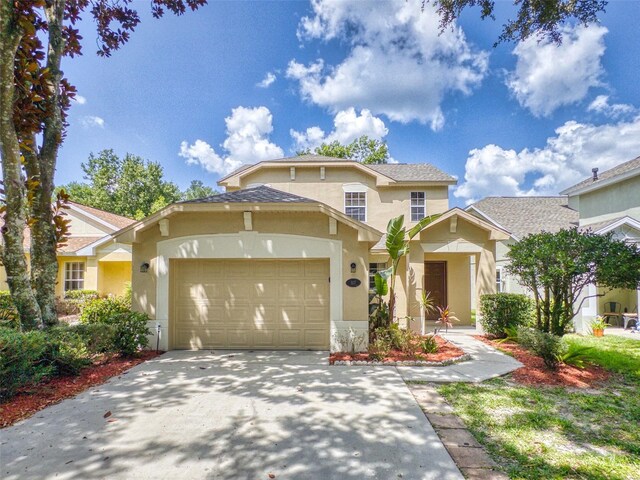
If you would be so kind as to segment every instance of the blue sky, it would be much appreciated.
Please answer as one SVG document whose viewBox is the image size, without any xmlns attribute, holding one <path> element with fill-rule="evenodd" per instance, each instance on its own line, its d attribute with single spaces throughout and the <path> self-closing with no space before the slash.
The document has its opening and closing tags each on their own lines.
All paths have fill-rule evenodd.
<svg viewBox="0 0 640 480">
<path fill-rule="evenodd" d="M 185 188 L 193 178 L 215 186 L 216 179 L 239 164 L 293 154 L 296 149 L 335 139 L 348 141 L 361 133 L 386 140 L 395 162 L 430 162 L 459 178 L 459 186 L 451 192 L 452 205 L 463 205 L 487 195 L 553 194 L 588 175 L 593 165 L 605 169 L 640 155 L 640 36 L 635 19 L 640 18 L 640 1 L 611 1 L 599 24 L 588 28 L 568 27 L 562 47 L 531 41 L 492 47 L 506 15 L 511 14 L 510 2 L 498 2 L 498 21 L 480 21 L 477 10 L 467 11 L 455 29 L 437 36 L 437 18 L 428 6 L 422 13 L 419 0 L 380 2 L 318 2 L 212 2 L 197 12 L 156 20 L 149 17 L 147 2 L 136 2 L 143 20 L 128 44 L 109 58 L 96 57 L 92 23 L 83 24 L 84 56 L 66 60 L 63 69 L 82 97 L 71 107 L 69 132 L 61 152 L 56 180 L 58 184 L 82 179 L 80 164 L 92 153 L 109 147 L 121 154 L 128 152 L 162 163 L 167 178 Z"/>
</svg>

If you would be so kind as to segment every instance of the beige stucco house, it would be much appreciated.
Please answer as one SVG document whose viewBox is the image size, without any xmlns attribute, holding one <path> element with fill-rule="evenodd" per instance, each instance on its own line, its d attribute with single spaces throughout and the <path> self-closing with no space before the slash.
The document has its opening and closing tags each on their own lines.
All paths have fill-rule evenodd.
<svg viewBox="0 0 640 480">
<path fill-rule="evenodd" d="M 508 239 L 511 235 L 501 227 L 458 208 L 448 209 L 448 189 L 457 180 L 429 164 L 364 165 L 354 161 L 311 155 L 267 161 L 242 167 L 218 181 L 226 192 L 207 198 L 174 204 L 118 232 L 115 241 L 132 245 L 133 270 L 132 283 L 134 308 L 146 312 L 161 329 L 160 346 L 166 349 L 226 348 L 273 349 L 343 349 L 350 340 L 363 349 L 367 341 L 370 280 L 373 273 L 389 264 L 383 241 L 388 220 L 403 213 L 408 227 L 427 215 L 441 215 L 412 242 L 410 253 L 401 263 L 397 283 L 397 317 L 413 317 L 412 328 L 425 331 L 429 324 L 419 303 L 423 290 L 431 291 L 439 304 L 449 305 L 464 324 L 472 324 L 473 298 L 495 291 L 496 243 Z M 472 262 L 477 266 L 472 276 L 470 266 Z"/>
<path fill-rule="evenodd" d="M 131 246 L 114 242 L 114 233 L 134 223 L 135 220 L 69 201 L 68 208 L 64 210 L 66 217 L 70 220 L 69 237 L 65 244 L 58 249 L 58 279 L 56 285 L 56 295 L 62 298 L 68 290 L 95 290 L 104 295 L 119 295 L 123 293 L 126 285 L 131 282 Z M 0 290 L 8 290 L 5 270 L 3 265 L 0 269 Z M 25 230 L 25 251 L 28 258 L 30 246 L 29 230 Z"/>
</svg>

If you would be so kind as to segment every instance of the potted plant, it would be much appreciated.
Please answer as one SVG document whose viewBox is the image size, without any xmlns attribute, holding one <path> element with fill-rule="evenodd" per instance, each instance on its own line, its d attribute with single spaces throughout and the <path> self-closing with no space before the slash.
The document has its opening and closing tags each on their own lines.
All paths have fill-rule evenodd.
<svg viewBox="0 0 640 480">
<path fill-rule="evenodd" d="M 602 316 L 598 315 L 595 320 L 591 323 L 591 328 L 594 336 L 597 337 L 602 337 L 604 334 L 604 328 L 610 325 L 606 322 Z"/>
</svg>

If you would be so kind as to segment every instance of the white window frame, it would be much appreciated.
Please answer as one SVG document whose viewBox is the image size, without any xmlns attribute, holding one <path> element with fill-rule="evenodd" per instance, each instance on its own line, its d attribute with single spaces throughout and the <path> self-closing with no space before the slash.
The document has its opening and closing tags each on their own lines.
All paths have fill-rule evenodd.
<svg viewBox="0 0 640 480">
<path fill-rule="evenodd" d="M 374 277 L 376 273 L 387 268 L 387 262 L 369 262 L 369 291 L 374 291 L 375 289 Z"/>
<path fill-rule="evenodd" d="M 63 284 L 65 292 L 76 290 L 85 290 L 85 280 L 86 266 L 84 261 L 75 261 L 73 262 L 65 262 L 64 267 L 64 280 Z M 75 282 L 77 288 L 73 288 Z M 77 274 L 75 277 L 73 273 Z"/>
<path fill-rule="evenodd" d="M 496 267 L 496 289 L 497 293 L 504 293 L 505 289 L 505 283 L 504 271 L 504 267 L 500 266 L 501 267 Z"/>
<path fill-rule="evenodd" d="M 346 190 L 344 193 L 344 213 L 351 218 L 363 222 L 367 222 L 368 213 L 367 202 L 367 196 L 366 191 L 360 191 Z M 364 200 L 364 205 L 357 205 L 355 206 L 347 204 L 347 195 L 362 195 Z M 356 218 L 349 214 L 347 208 L 356 209 L 364 209 L 364 219 Z"/>
<path fill-rule="evenodd" d="M 427 216 L 426 201 L 426 192 L 422 191 L 411 191 L 410 194 L 410 217 L 412 222 L 417 222 L 421 220 Z M 414 194 L 418 194 L 422 195 L 422 204 L 414 204 L 414 197 L 413 199 Z M 418 218 L 414 218 L 414 208 L 422 208 L 422 217 Z M 421 199 L 415 199 L 418 201 Z"/>
</svg>

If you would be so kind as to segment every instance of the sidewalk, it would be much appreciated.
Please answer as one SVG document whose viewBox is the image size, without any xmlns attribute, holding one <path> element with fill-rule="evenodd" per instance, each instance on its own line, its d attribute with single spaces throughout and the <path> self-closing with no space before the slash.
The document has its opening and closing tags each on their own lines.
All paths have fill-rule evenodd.
<svg viewBox="0 0 640 480">
<path fill-rule="evenodd" d="M 444 367 L 417 367 L 403 366 L 395 367 L 404 380 L 410 382 L 416 381 L 423 382 L 448 383 L 457 382 L 480 382 L 504 375 L 523 366 L 520 362 L 509 356 L 472 337 L 475 331 L 471 330 L 452 330 L 448 333 L 440 334 L 445 338 L 460 347 L 473 358 L 469 361 Z"/>
</svg>

